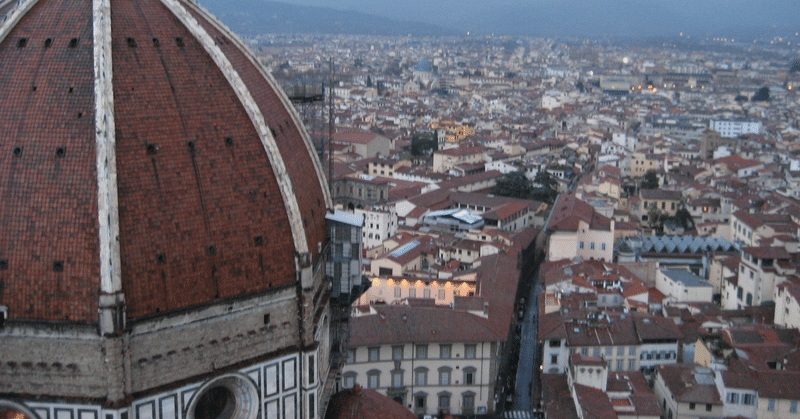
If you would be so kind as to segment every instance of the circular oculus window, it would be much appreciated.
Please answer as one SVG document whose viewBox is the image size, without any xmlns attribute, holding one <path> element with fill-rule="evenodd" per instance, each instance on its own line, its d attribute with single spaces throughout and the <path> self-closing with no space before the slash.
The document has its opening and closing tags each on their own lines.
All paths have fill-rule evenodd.
<svg viewBox="0 0 800 419">
<path fill-rule="evenodd" d="M 250 419 L 256 417 L 258 413 L 259 401 L 258 392 L 255 385 L 246 377 L 233 373 L 211 381 L 202 386 L 192 400 L 187 410 L 186 419 Z"/>
<path fill-rule="evenodd" d="M 18 403 L 13 402 L 5 400 L 0 400 L 0 419 L 39 419 L 39 417 L 32 411 L 25 406 Z"/>
</svg>

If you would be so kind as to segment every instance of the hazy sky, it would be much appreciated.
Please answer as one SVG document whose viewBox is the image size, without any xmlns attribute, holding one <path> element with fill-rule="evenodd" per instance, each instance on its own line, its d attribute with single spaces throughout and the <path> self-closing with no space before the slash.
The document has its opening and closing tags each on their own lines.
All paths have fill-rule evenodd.
<svg viewBox="0 0 800 419">
<path fill-rule="evenodd" d="M 326 0 L 283 0 L 289 4 L 322 6 L 345 10 L 354 10 L 396 19 L 430 23 L 466 31 L 509 33 L 538 33 L 545 35 L 620 35 L 624 36 L 677 35 L 680 31 L 698 37 L 710 34 L 716 36 L 744 36 L 746 30 L 775 27 L 790 31 L 800 31 L 800 0 L 544 0 L 344 0 L 337 2 Z"/>
</svg>

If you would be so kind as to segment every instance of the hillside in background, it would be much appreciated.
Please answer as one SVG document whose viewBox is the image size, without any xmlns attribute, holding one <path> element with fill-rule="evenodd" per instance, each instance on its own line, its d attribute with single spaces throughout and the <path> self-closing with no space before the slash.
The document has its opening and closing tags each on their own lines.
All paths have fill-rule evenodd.
<svg viewBox="0 0 800 419">
<path fill-rule="evenodd" d="M 315 33 L 383 36 L 440 36 L 455 35 L 457 31 L 430 24 L 393 20 L 388 18 L 356 12 L 338 10 L 326 7 L 300 6 L 264 0 L 238 0 L 234 2 L 227 0 L 200 0 L 201 4 L 238 34 L 246 36 L 268 33 Z"/>
<path fill-rule="evenodd" d="M 198 0 L 235 30 L 246 35 L 261 33 L 313 33 L 403 36 L 428 36 L 480 34 L 621 39 L 649 37 L 677 37 L 681 32 L 699 41 L 708 37 L 728 37 L 748 41 L 795 35 L 800 12 L 796 0 L 665 0 L 653 1 L 619 0 L 489 0 L 473 2 L 458 0 L 343 0 L 335 3 L 328 0 L 284 0 L 292 3 L 261 0 Z"/>
</svg>

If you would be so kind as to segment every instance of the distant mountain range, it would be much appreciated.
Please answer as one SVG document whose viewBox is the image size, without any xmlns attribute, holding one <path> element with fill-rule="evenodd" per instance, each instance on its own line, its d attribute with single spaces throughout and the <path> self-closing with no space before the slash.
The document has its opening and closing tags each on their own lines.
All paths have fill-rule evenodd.
<svg viewBox="0 0 800 419">
<path fill-rule="evenodd" d="M 395 20 L 374 15 L 350 11 L 344 11 L 326 7 L 303 6 L 264 0 L 200 0 L 201 4 L 220 19 L 235 32 L 242 35 L 255 35 L 267 33 L 310 33 L 333 34 L 386 36 L 445 36 L 457 34 L 455 30 L 424 23 Z"/>
<path fill-rule="evenodd" d="M 796 34 L 800 13 L 797 0 L 498 0 L 463 1 L 459 0 L 341 0 L 334 3 L 329 0 L 284 0 L 292 3 L 262 0 L 198 0 L 235 31 L 244 35 L 271 33 L 311 33 L 401 36 L 430 36 L 484 34 L 559 37 L 564 36 L 615 39 L 634 39 L 644 37 L 676 37 L 682 32 L 696 40 L 708 37 L 725 37 L 749 40 L 784 36 L 800 43 L 800 38 Z"/>
</svg>

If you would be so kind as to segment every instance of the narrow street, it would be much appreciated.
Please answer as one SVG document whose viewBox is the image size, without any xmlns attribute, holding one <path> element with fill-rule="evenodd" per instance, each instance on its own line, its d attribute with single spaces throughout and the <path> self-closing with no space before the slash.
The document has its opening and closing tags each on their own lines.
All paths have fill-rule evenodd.
<svg viewBox="0 0 800 419">
<path fill-rule="evenodd" d="M 530 280 L 532 285 L 526 299 L 519 340 L 519 355 L 516 373 L 515 387 L 512 405 L 512 410 L 519 412 L 528 412 L 532 413 L 537 409 L 536 400 L 539 392 L 540 374 L 539 365 L 541 365 L 540 354 L 538 343 L 538 332 L 539 296 L 542 291 L 539 273 L 540 266 L 544 259 L 544 254 L 540 259 L 536 260 L 532 268 Z M 577 182 L 577 178 L 570 183 L 569 190 L 573 190 Z M 553 207 L 557 206 L 560 198 L 559 194 L 554 202 Z M 545 228 L 549 223 L 552 212 L 545 223 Z M 531 417 L 540 417 L 535 414 Z"/>
<path fill-rule="evenodd" d="M 538 357 L 537 332 L 538 310 L 538 296 L 541 291 L 537 264 L 532 280 L 534 285 L 526 299 L 524 314 L 524 319 L 522 323 L 519 355 L 519 362 L 517 367 L 516 384 L 513 402 L 513 410 L 524 411 L 531 411 L 534 407 L 535 395 L 538 391 L 538 368 L 539 362 Z"/>
</svg>

